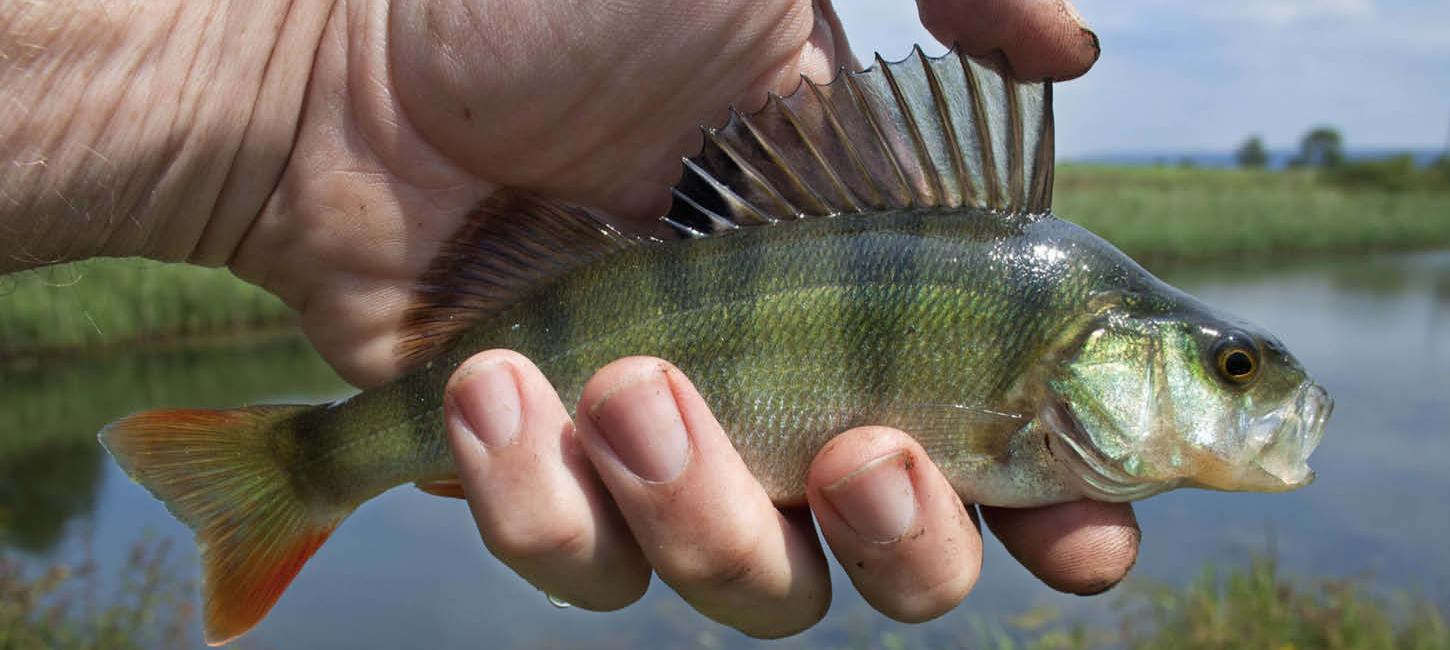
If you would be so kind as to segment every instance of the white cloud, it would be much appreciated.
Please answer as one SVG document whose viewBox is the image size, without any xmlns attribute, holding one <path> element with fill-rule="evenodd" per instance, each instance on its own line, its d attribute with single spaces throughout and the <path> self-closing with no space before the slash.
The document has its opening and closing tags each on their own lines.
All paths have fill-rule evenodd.
<svg viewBox="0 0 1450 650">
<path fill-rule="evenodd" d="M 1305 130 L 1321 123 L 1341 127 L 1350 146 L 1443 147 L 1450 124 L 1450 18 L 1450 2 L 1417 0 L 1222 0 L 1198 3 L 1175 0 L 1078 0 L 1077 5 L 1103 41 L 1103 57 L 1085 78 L 1058 85 L 1058 149 L 1067 156 L 1113 151 L 1149 151 L 1230 150 L 1251 133 L 1261 133 L 1273 147 L 1291 147 Z M 904 56 L 914 42 L 932 43 L 931 52 L 943 50 L 918 23 L 915 7 L 909 1 L 835 0 L 855 51 L 868 56 L 875 49 L 890 59 Z"/>
<path fill-rule="evenodd" d="M 1207 7 L 1220 7 L 1243 18 L 1272 25 L 1285 25 L 1302 20 L 1323 17 L 1339 18 L 1366 16 L 1374 10 L 1372 0 L 1237 0 L 1232 2 L 1208 3 Z"/>
</svg>

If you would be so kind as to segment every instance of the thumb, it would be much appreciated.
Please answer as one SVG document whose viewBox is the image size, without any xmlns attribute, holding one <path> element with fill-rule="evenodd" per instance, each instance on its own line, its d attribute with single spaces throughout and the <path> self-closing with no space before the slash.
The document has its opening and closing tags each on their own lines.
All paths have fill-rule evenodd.
<svg viewBox="0 0 1450 650">
<path fill-rule="evenodd" d="M 1101 51 L 1098 38 L 1068 0 L 917 0 L 922 23 L 935 38 L 946 44 L 958 43 L 965 53 L 975 56 L 988 56 L 1000 52 L 1014 76 L 1023 80 L 1067 80 L 1083 75 L 1097 60 Z"/>
</svg>

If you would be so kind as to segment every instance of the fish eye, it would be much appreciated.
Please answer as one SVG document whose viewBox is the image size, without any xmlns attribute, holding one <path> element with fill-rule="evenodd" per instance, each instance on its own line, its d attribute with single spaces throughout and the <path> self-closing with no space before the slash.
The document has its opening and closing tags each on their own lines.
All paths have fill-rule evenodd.
<svg viewBox="0 0 1450 650">
<path fill-rule="evenodd" d="M 1214 354 L 1217 371 L 1222 378 L 1235 385 L 1247 385 L 1257 377 L 1259 365 L 1259 352 L 1246 336 L 1235 334 L 1229 334 L 1221 339 L 1216 346 Z"/>
</svg>

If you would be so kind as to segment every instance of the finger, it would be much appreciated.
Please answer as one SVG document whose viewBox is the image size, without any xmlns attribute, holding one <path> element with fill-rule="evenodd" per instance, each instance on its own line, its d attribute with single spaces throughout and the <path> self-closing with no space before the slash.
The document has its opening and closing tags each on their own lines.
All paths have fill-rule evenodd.
<svg viewBox="0 0 1450 650">
<path fill-rule="evenodd" d="M 966 53 L 976 56 L 987 56 L 999 51 L 1003 53 L 1014 76 L 1024 80 L 1064 80 L 1082 76 L 1100 56 L 1100 42 L 1068 0 L 917 0 L 922 23 L 939 41 L 947 44 L 958 43 Z"/>
<path fill-rule="evenodd" d="M 1042 581 L 1057 590 L 1080 595 L 1091 595 L 1108 590 L 1123 579 L 1136 561 L 1141 534 L 1130 504 L 1078 501 L 1033 509 L 980 508 L 989 527 L 1013 556 Z"/>
<path fill-rule="evenodd" d="M 975 583 L 980 572 L 982 548 L 978 529 L 948 482 L 913 438 L 892 428 L 866 427 L 845 432 L 830 441 L 814 459 L 808 477 L 807 497 L 828 543 L 860 593 L 877 610 L 901 622 L 920 622 L 939 616 L 959 604 Z"/>
<path fill-rule="evenodd" d="M 821 83 L 829 82 L 842 66 L 855 70 L 861 67 L 853 55 L 846 33 L 831 0 L 813 0 L 814 22 L 810 35 L 801 51 L 798 67 L 798 73 Z M 787 79 L 774 90 L 779 94 L 787 94 L 796 90 L 799 82 L 795 79 Z"/>
<path fill-rule="evenodd" d="M 636 601 L 647 589 L 650 572 L 640 551 L 575 440 L 572 424 L 553 387 L 534 365 L 518 353 L 494 349 L 477 355 L 458 367 L 445 390 L 448 435 L 465 495 L 484 541 L 492 553 L 522 577 L 550 595 L 586 609 L 615 610 Z"/>
<path fill-rule="evenodd" d="M 614 362 L 599 371 L 585 386 L 578 408 L 580 439 L 656 573 L 704 615 L 756 637 L 776 637 L 795 633 L 819 621 L 830 603 L 830 588 L 826 563 L 808 519 L 790 519 L 777 510 L 736 452 L 697 391 L 678 369 L 658 359 L 631 357 Z"/>
</svg>

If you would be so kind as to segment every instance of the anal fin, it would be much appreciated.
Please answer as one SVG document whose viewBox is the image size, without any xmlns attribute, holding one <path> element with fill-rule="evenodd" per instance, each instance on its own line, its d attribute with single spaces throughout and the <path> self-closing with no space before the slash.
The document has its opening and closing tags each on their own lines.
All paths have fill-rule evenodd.
<svg viewBox="0 0 1450 650">
<path fill-rule="evenodd" d="M 446 479 L 444 480 L 421 481 L 415 482 L 415 486 L 420 490 L 431 495 L 459 499 L 464 499 L 465 497 L 461 483 L 458 479 Z"/>
</svg>

